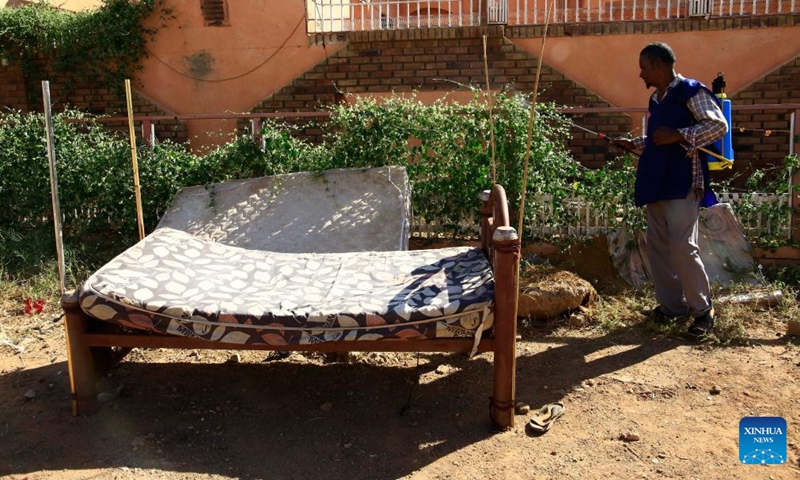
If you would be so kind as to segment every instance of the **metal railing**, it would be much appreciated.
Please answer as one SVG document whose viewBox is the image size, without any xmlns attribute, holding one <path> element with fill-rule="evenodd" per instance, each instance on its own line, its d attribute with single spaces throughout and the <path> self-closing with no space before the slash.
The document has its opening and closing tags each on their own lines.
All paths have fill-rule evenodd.
<svg viewBox="0 0 800 480">
<path fill-rule="evenodd" d="M 457 27 L 481 25 L 482 0 L 431 0 L 427 1 L 409 0 L 307 0 L 306 7 L 308 33 L 409 29 Z"/>
<path fill-rule="evenodd" d="M 753 16 L 792 13 L 800 12 L 800 0 L 572 0 L 496 0 L 508 4 L 508 25 L 536 25 L 545 23 L 547 12 L 550 12 L 550 24 L 658 20 L 667 20 L 694 17 L 724 17 Z"/>
<path fill-rule="evenodd" d="M 543 25 L 548 14 L 550 24 L 661 20 L 681 19 L 691 17 L 734 17 L 800 13 L 800 0 L 431 0 L 427 1 L 411 0 L 306 0 L 307 24 L 308 33 L 412 29 L 475 26 L 484 24 L 521 25 Z"/>
</svg>

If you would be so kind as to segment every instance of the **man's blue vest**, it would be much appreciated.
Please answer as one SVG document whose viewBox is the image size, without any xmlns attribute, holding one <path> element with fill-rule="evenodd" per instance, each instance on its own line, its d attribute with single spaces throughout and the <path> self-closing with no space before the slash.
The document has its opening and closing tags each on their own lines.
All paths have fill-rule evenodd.
<svg viewBox="0 0 800 480">
<path fill-rule="evenodd" d="M 679 143 L 657 146 L 652 141 L 652 134 L 659 128 L 664 126 L 676 129 L 688 127 L 698 123 L 687 106 L 688 101 L 703 88 L 715 97 L 701 82 L 690 79 L 683 79 L 680 83 L 670 90 L 659 103 L 650 99 L 646 144 L 638 163 L 635 187 L 635 204 L 639 206 L 663 200 L 682 199 L 686 198 L 692 186 L 692 161 L 687 152 Z M 701 155 L 700 160 L 703 172 L 705 192 L 709 192 L 708 177 L 708 167 L 705 158 Z"/>
</svg>

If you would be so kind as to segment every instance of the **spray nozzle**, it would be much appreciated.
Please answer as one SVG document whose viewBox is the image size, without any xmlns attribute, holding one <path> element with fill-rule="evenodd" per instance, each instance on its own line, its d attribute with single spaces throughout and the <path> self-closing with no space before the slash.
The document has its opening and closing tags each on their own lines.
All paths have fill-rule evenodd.
<svg viewBox="0 0 800 480">
<path fill-rule="evenodd" d="M 724 77 L 724 73 L 719 72 L 716 78 L 712 82 L 712 92 L 716 95 L 721 96 L 725 96 L 725 89 L 726 83 Z"/>
</svg>

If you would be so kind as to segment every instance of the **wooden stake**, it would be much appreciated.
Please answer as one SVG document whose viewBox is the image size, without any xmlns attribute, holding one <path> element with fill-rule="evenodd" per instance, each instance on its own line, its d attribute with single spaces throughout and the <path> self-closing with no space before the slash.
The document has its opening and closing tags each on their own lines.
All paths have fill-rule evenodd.
<svg viewBox="0 0 800 480">
<path fill-rule="evenodd" d="M 487 46 L 487 39 L 486 35 L 483 35 L 483 54 L 485 75 L 486 87 L 486 93 L 488 100 L 488 106 L 490 129 L 491 164 L 492 180 L 492 185 L 497 184 L 495 156 L 495 141 L 494 134 L 493 111 L 493 96 L 491 92 L 488 69 Z"/>
<path fill-rule="evenodd" d="M 789 230 L 787 236 L 789 241 L 800 239 L 800 221 L 793 213 L 796 209 L 800 209 L 800 174 L 793 172 L 791 167 L 788 172 L 789 186 L 789 207 L 788 218 Z M 789 133 L 790 137 L 789 146 L 789 155 L 794 157 L 795 151 L 795 139 L 800 138 L 800 126 L 797 122 L 797 114 L 800 110 L 800 108 L 790 113 L 790 126 Z"/>
<path fill-rule="evenodd" d="M 57 257 L 61 294 L 64 295 L 66 288 L 66 276 L 63 244 L 62 221 L 58 189 L 57 166 L 54 144 L 54 133 L 52 121 L 51 101 L 49 81 L 42 81 L 42 85 L 46 141 L 48 160 L 50 173 L 51 195 L 53 214 Z"/>
<path fill-rule="evenodd" d="M 538 58 L 537 67 L 530 111 L 527 141 L 524 165 L 523 173 L 522 194 L 517 231 L 520 232 L 520 240 L 525 236 L 522 233 L 525 206 L 528 172 L 530 153 L 532 140 L 532 132 L 534 123 L 538 94 L 538 88 L 545 45 L 548 28 L 551 9 L 551 4 L 547 2 L 545 12 L 545 23 L 542 37 L 541 50 Z"/>
<path fill-rule="evenodd" d="M 135 197 L 136 204 L 137 222 L 139 239 L 141 240 L 145 237 L 143 217 L 143 212 L 139 179 L 137 152 L 134 128 L 132 105 L 132 99 L 131 88 L 129 79 L 125 79 L 125 84 L 128 116 L 129 130 L 131 149 L 131 153 L 133 169 Z"/>
</svg>

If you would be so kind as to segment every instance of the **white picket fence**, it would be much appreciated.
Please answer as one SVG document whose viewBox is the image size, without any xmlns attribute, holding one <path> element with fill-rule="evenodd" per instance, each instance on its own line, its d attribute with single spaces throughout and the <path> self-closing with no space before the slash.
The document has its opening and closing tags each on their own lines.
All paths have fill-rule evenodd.
<svg viewBox="0 0 800 480">
<path fill-rule="evenodd" d="M 546 220 L 553 207 L 552 201 L 543 198 L 541 202 L 542 210 L 538 212 L 541 223 L 529 226 L 529 232 L 531 236 L 546 234 L 555 234 L 571 236 L 591 236 L 606 233 L 611 229 L 618 228 L 625 216 L 625 207 L 619 207 L 610 213 L 594 207 L 591 203 L 579 198 L 573 198 L 564 203 L 569 217 L 575 219 L 568 224 L 557 228 L 542 226 L 547 224 Z M 763 193 L 724 193 L 716 195 L 721 203 L 730 203 L 737 214 L 738 219 L 746 235 L 755 237 L 764 234 L 775 236 L 787 237 L 789 233 L 789 226 L 788 217 L 779 219 L 765 214 L 763 209 L 758 207 L 765 204 L 781 204 L 788 205 L 789 199 L 788 195 L 778 195 Z M 741 208 L 746 203 L 755 207 L 751 209 Z"/>
<path fill-rule="evenodd" d="M 737 214 L 737 218 L 742 226 L 746 235 L 753 237 L 763 234 L 783 238 L 790 238 L 790 218 L 788 214 L 779 218 L 765 214 L 763 210 L 757 208 L 752 212 L 746 212 L 736 206 L 745 202 L 757 206 L 766 204 L 777 205 L 785 205 L 790 208 L 791 202 L 788 194 L 779 195 L 764 193 L 725 193 L 717 195 L 720 203 L 730 203 Z"/>
<path fill-rule="evenodd" d="M 611 211 L 606 211 L 593 205 L 582 198 L 571 198 L 562 203 L 571 221 L 559 226 L 549 226 L 554 215 L 554 206 L 551 196 L 540 196 L 532 202 L 537 208 L 533 211 L 534 222 L 523 227 L 527 238 L 552 235 L 572 237 L 589 237 L 607 233 L 614 229 L 619 228 L 626 213 L 623 206 L 617 207 Z M 767 204 L 776 205 L 789 205 L 789 196 L 785 194 L 779 195 L 764 193 L 723 193 L 716 196 L 721 203 L 728 203 L 732 205 L 745 234 L 751 238 L 766 235 L 775 238 L 788 238 L 790 231 L 790 224 L 788 215 L 777 218 L 773 215 L 766 214 L 761 205 Z M 412 235 L 423 237 L 446 237 L 451 233 L 440 225 L 413 220 Z M 479 231 L 477 225 L 465 223 L 458 228 L 471 235 L 477 235 Z M 743 208 L 746 203 L 755 208 Z"/>
</svg>

